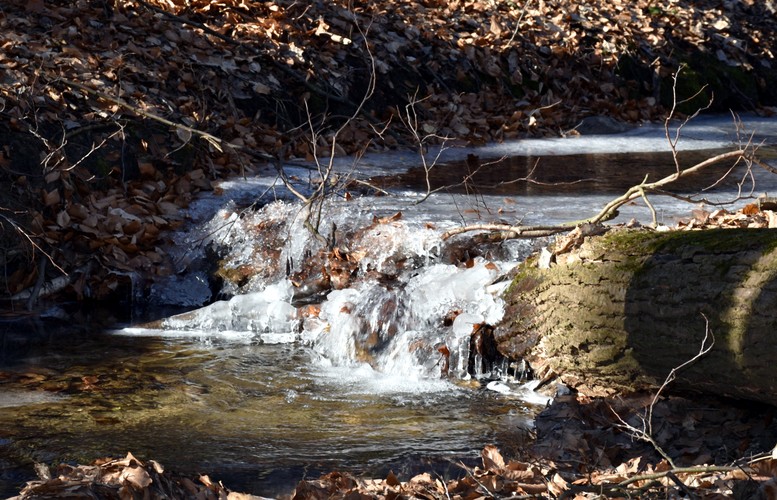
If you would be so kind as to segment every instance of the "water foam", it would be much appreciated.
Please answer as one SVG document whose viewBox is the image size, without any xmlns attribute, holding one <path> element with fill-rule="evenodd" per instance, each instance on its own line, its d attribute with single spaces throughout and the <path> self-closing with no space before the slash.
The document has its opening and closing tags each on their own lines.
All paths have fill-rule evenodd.
<svg viewBox="0 0 777 500">
<path fill-rule="evenodd" d="M 164 336 L 208 339 L 219 337 L 242 341 L 248 338 L 267 343 L 300 342 L 316 351 L 325 364 L 352 368 L 369 367 L 369 371 L 382 374 L 381 384 L 393 385 L 399 390 L 401 380 L 435 380 L 446 374 L 466 378 L 469 337 L 476 323 L 496 324 L 504 315 L 504 306 L 498 294 L 504 288 L 493 284 L 515 262 L 493 262 L 480 257 L 470 260 L 467 266 L 441 262 L 442 230 L 416 217 L 407 218 L 397 212 L 381 218 L 370 215 L 363 202 L 328 204 L 320 228 L 331 227 L 330 240 L 355 266 L 354 277 L 345 287 L 328 291 L 321 301 L 319 314 L 304 314 L 295 306 L 295 287 L 287 276 L 304 269 L 313 255 L 323 260 L 321 265 L 328 265 L 325 245 L 305 227 L 305 212 L 299 204 L 277 201 L 258 209 L 238 213 L 230 203 L 218 211 L 201 232 L 214 253 L 222 256 L 221 269 L 250 269 L 251 276 L 240 287 L 230 282 L 221 292 L 234 296 L 161 321 L 152 328 L 125 329 L 122 334 L 145 335 L 155 331 Z M 444 359 L 442 347 L 450 351 L 449 359 Z"/>
</svg>

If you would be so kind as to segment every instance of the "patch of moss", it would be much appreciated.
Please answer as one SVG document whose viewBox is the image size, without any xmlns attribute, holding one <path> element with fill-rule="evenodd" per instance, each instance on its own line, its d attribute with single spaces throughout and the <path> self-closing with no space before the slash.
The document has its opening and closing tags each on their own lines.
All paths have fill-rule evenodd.
<svg viewBox="0 0 777 500">
<path fill-rule="evenodd" d="M 670 253 L 696 246 L 708 251 L 720 253 L 741 251 L 750 248 L 761 248 L 764 254 L 777 248 L 777 232 L 769 229 L 744 229 L 709 229 L 698 231 L 674 231 L 663 233 L 648 231 L 612 231 L 603 236 L 602 244 L 605 250 L 616 251 L 620 253 L 653 254 L 658 252 Z M 628 251 L 633 248 L 635 252 Z"/>
<path fill-rule="evenodd" d="M 533 283 L 536 279 L 536 274 L 537 256 L 530 256 L 523 263 L 519 264 L 516 268 L 510 285 L 504 293 L 504 296 L 508 297 L 522 290 L 522 287 L 526 286 L 527 282 L 530 278 Z"/>
<path fill-rule="evenodd" d="M 714 111 L 727 111 L 731 109 L 748 109 L 753 107 L 760 101 L 757 80 L 752 72 L 738 66 L 731 66 L 711 54 L 695 51 L 680 61 L 684 66 L 677 76 L 676 90 L 677 111 L 687 114 L 691 114 L 708 106 Z M 660 100 L 665 107 L 672 107 L 674 80 L 669 76 L 664 78 L 661 84 Z"/>
</svg>

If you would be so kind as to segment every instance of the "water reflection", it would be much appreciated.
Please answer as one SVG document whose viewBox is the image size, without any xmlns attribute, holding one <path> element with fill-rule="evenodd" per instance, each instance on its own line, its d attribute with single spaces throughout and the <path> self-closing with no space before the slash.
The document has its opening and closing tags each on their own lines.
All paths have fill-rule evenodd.
<svg viewBox="0 0 777 500">
<path fill-rule="evenodd" d="M 443 188 L 448 192 L 496 195 L 540 195 L 596 193 L 601 194 L 620 193 L 646 179 L 651 183 L 675 172 L 677 168 L 671 153 L 667 152 L 637 153 L 583 154 L 575 155 L 535 157 L 531 156 L 508 157 L 503 159 L 490 159 L 469 155 L 466 160 L 436 165 L 427 172 L 421 167 L 413 168 L 403 175 L 379 177 L 371 180 L 382 188 L 425 189 L 427 176 L 432 190 Z M 718 190 L 730 190 L 745 178 L 746 168 L 743 163 L 726 177 L 724 182 L 717 182 L 726 175 L 734 161 L 725 161 L 700 173 L 681 178 L 668 189 L 672 192 L 685 192 L 702 190 L 713 186 Z M 687 168 L 718 154 L 731 150 L 684 151 L 679 153 L 678 158 L 680 169 Z M 769 156 L 769 152 L 764 150 L 762 155 Z"/>
<path fill-rule="evenodd" d="M 0 407 L 0 463 L 12 483 L 0 483 L 0 494 L 18 493 L 19 481 L 31 478 L 33 461 L 88 463 L 101 456 L 122 456 L 129 451 L 141 458 L 153 458 L 170 468 L 185 472 L 206 472 L 224 481 L 230 488 L 268 495 L 288 493 L 306 473 L 309 478 L 330 470 L 345 470 L 372 475 L 433 470 L 455 474 L 459 459 L 472 464 L 484 443 L 520 446 L 508 441 L 522 439 L 533 411 L 518 401 L 495 397 L 486 391 L 448 385 L 446 390 L 411 392 L 375 392 L 372 385 L 348 378 L 316 362 L 316 356 L 304 347 L 293 345 L 232 344 L 214 339 L 173 339 L 125 337 L 101 333 L 52 336 L 44 345 L 16 351 L 13 360 L 0 367 L 0 398 L 27 394 L 16 406 Z M 505 429 L 497 416 L 510 414 L 511 429 Z M 30 401 L 43 396 L 57 398 L 49 401 Z"/>
</svg>

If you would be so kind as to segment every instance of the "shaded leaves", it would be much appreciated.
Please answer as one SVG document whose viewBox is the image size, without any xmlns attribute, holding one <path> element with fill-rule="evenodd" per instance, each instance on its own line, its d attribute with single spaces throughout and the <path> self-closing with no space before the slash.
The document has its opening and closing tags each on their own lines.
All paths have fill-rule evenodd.
<svg viewBox="0 0 777 500">
<path fill-rule="evenodd" d="M 473 144 L 537 135 L 574 135 L 582 118 L 597 114 L 628 121 L 664 118 L 657 84 L 677 69 L 681 52 L 710 54 L 730 67 L 746 70 L 772 65 L 776 20 L 760 2 L 681 4 L 674 2 L 488 2 L 480 0 L 363 3 L 223 0 L 124 0 L 113 2 L 14 0 L 0 12 L 0 67 L 3 71 L 0 99 L 2 114 L 0 169 L 3 179 L 34 206 L 24 227 L 74 269 L 95 258 L 95 284 L 127 269 L 162 274 L 172 272 L 160 250 L 159 235 L 180 223 L 179 212 L 197 191 L 209 189 L 211 181 L 237 173 L 251 173 L 270 157 L 311 159 L 312 145 L 305 132 L 308 108 L 322 129 L 317 146 L 323 151 L 333 140 L 326 128 L 339 123 L 334 115 L 349 115 L 364 94 L 365 77 L 374 63 L 378 83 L 374 99 L 337 139 L 337 154 L 359 152 L 368 145 L 374 149 L 415 146 L 396 115 L 413 99 L 418 131 Z M 6 130 L 36 138 L 43 144 L 39 159 L 6 143 Z M 12 296 L 29 286 L 30 268 L 7 283 Z M 169 122 L 170 126 L 148 124 L 149 113 Z M 39 162 L 39 171 L 21 170 L 20 165 Z M 375 135 L 387 123 L 387 134 Z"/>
<path fill-rule="evenodd" d="M 208 500 L 225 499 L 236 500 L 258 498 L 254 496 L 229 491 L 219 483 L 215 483 L 205 474 L 194 479 L 166 472 L 161 464 L 152 460 L 144 463 L 129 453 L 122 459 L 101 459 L 90 465 L 59 465 L 53 473 L 44 464 L 37 464 L 36 469 L 41 479 L 28 482 L 16 499 L 37 498 L 99 498 L 109 500 L 124 500 L 140 498 L 151 499 L 170 498 Z"/>
</svg>

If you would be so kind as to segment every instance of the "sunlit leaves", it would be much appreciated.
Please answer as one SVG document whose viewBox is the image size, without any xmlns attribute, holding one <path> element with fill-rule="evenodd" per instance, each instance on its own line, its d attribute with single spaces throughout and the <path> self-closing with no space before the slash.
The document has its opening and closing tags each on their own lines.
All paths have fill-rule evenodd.
<svg viewBox="0 0 777 500">
<path fill-rule="evenodd" d="M 364 93 L 364 81 L 374 65 L 377 76 L 375 98 L 335 141 L 332 134 L 319 134 L 317 150 L 348 154 L 371 148 L 409 147 L 414 145 L 396 116 L 416 94 L 417 130 L 435 140 L 446 136 L 466 145 L 532 136 L 570 134 L 583 117 L 600 114 L 631 121 L 662 118 L 660 82 L 678 68 L 682 46 L 740 70 L 773 65 L 775 40 L 774 17 L 761 2 L 726 2 L 703 8 L 670 0 L 559 2 L 461 0 L 410 2 L 258 2 L 246 0 L 123 0 L 111 2 L 16 0 L 4 3 L 0 18 L 0 105 L 8 131 L 40 135 L 47 143 L 32 155 L 3 144 L 0 167 L 12 188 L 36 201 L 30 219 L 39 236 L 73 260 L 74 268 L 96 259 L 95 280 L 111 279 L 110 268 L 169 273 L 170 266 L 161 265 L 158 235 L 180 223 L 179 214 L 198 190 L 210 189 L 210 180 L 250 172 L 270 156 L 313 160 L 313 150 L 306 134 L 303 100 L 318 105 L 313 117 L 325 130 L 337 116 L 348 115 Z M 152 129 L 139 112 L 150 113 L 182 126 L 162 126 Z M 8 286 L 12 294 L 29 286 L 28 271 Z M 18 162 L 40 162 L 41 172 L 15 172 Z M 628 75 L 627 59 L 642 67 Z M 387 133 L 375 135 L 389 121 Z M 67 79 L 84 87 L 65 85 Z"/>
</svg>

